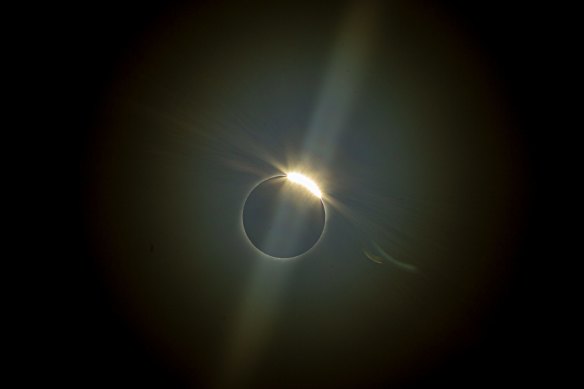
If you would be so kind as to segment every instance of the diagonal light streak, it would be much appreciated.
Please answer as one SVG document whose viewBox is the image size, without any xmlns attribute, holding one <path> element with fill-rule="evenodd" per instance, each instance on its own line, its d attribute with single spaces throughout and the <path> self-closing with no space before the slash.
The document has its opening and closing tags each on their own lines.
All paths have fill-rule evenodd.
<svg viewBox="0 0 584 389">
<path fill-rule="evenodd" d="M 341 27 L 341 32 L 332 56 L 329 69 L 326 73 L 317 104 L 303 144 L 301 156 L 302 166 L 314 170 L 326 169 L 333 157 L 338 139 L 345 127 L 346 121 L 351 112 L 371 41 L 376 10 L 373 2 L 363 1 L 354 5 Z M 294 265 L 282 265 L 281 261 L 274 261 L 259 258 L 257 265 L 252 271 L 240 309 L 240 314 L 232 335 L 227 344 L 227 353 L 218 386 L 246 386 L 253 377 L 255 364 L 261 357 L 261 350 L 269 338 L 270 328 L 277 313 L 281 295 L 293 273 Z M 288 177 L 292 180 L 303 185 L 319 198 L 323 195 L 317 185 L 292 172 Z M 277 209 L 274 222 L 279 222 L 285 216 Z M 270 240 L 277 239 L 272 236 Z"/>
<path fill-rule="evenodd" d="M 306 165 L 311 166 L 317 163 L 322 169 L 329 163 L 334 156 L 337 142 L 345 127 L 347 119 L 351 113 L 351 109 L 358 92 L 360 81 L 371 45 L 375 24 L 376 6 L 374 2 L 365 1 L 354 5 L 344 22 L 341 35 L 334 50 L 333 56 L 321 90 L 319 98 L 303 146 L 303 156 L 308 159 Z"/>
</svg>

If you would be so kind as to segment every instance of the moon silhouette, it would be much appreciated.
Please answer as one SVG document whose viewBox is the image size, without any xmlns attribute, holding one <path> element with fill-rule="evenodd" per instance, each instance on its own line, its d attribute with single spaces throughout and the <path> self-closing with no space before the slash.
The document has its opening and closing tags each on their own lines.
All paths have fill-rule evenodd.
<svg viewBox="0 0 584 389">
<path fill-rule="evenodd" d="M 261 182 L 250 192 L 244 204 L 242 217 L 244 230 L 252 245 L 265 254 L 275 258 L 291 258 L 299 256 L 310 250 L 319 240 L 324 230 L 326 216 L 323 200 L 307 187 L 285 176 L 276 176 Z"/>
</svg>

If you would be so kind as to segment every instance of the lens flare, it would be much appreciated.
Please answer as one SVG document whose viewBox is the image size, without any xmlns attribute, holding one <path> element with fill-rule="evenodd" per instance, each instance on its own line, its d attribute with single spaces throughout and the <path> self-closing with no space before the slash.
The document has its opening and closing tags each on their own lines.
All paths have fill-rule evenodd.
<svg viewBox="0 0 584 389">
<path fill-rule="evenodd" d="M 300 173 L 295 172 L 287 173 L 287 178 L 291 181 L 300 185 L 304 187 L 317 197 L 320 198 L 322 197 L 322 193 L 319 188 L 317 184 L 311 179 Z"/>
</svg>

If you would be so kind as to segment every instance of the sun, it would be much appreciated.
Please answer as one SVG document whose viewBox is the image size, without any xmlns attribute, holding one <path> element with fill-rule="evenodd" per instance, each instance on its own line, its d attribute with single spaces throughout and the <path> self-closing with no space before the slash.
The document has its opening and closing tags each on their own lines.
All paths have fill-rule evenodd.
<svg viewBox="0 0 584 389">
<path fill-rule="evenodd" d="M 317 184 L 313 180 L 302 174 L 297 172 L 289 172 L 286 176 L 290 181 L 300 185 L 305 188 L 318 198 L 322 198 L 322 193 Z"/>
</svg>

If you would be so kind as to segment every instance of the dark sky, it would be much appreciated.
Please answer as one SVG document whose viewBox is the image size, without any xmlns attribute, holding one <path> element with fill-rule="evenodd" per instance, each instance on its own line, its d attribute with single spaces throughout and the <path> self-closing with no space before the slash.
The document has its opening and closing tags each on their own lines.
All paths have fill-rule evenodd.
<svg viewBox="0 0 584 389">
<path fill-rule="evenodd" d="M 48 9 L 33 34 L 46 77 L 39 95 L 46 99 L 55 163 L 46 184 L 55 199 L 50 216 L 59 239 L 46 249 L 59 251 L 55 261 L 43 266 L 52 279 L 41 294 L 43 330 L 36 334 L 40 376 L 73 384 L 195 386 L 296 386 L 309 383 L 320 387 L 464 385 L 522 383 L 547 362 L 546 304 L 534 280 L 542 275 L 541 229 L 546 217 L 537 211 L 544 195 L 538 192 L 543 123 L 533 112 L 542 106 L 534 80 L 542 70 L 548 35 L 540 23 L 546 11 L 500 2 L 421 2 L 384 3 L 351 22 L 361 9 L 348 2 L 249 4 L 245 2 L 201 2 L 188 5 L 92 2 Z M 327 204 L 326 234 L 310 254 L 288 263 L 259 256 L 242 236 L 240 213 L 246 194 L 261 180 L 279 173 L 272 162 L 293 166 L 306 156 L 321 179 L 322 187 L 347 213 Z M 391 264 L 375 264 L 362 253 L 375 243 L 394 257 L 417 268 L 411 273 Z M 363 50 L 362 30 L 372 37 Z M 314 131 L 325 139 L 309 143 Z"/>
</svg>

